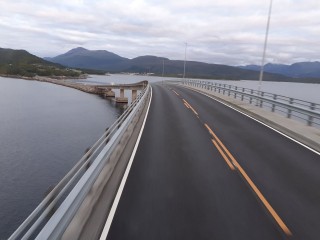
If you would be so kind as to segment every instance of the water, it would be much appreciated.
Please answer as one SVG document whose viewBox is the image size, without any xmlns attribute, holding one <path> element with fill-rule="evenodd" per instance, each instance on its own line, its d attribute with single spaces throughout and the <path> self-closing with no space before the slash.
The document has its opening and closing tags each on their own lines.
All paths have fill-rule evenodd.
<svg viewBox="0 0 320 240">
<path fill-rule="evenodd" d="M 55 185 L 81 157 L 84 153 L 87 147 L 91 146 L 116 119 L 121 114 L 121 110 L 114 107 L 114 103 L 95 95 L 88 94 L 77 90 L 47 83 L 14 79 L 0 78 L 0 239 L 6 239 L 32 211 L 43 198 L 49 186 Z"/>
<path fill-rule="evenodd" d="M 263 81 L 261 89 L 263 91 L 281 95 L 294 98 L 316 103 L 320 103 L 320 84 L 302 83 L 279 82 L 275 82 Z M 123 83 L 132 83 L 140 81 L 147 80 L 150 82 L 156 82 L 164 80 L 183 80 L 180 78 L 172 78 L 164 77 L 166 78 L 151 76 L 127 75 L 114 74 L 109 76 L 101 76 L 93 75 L 89 78 L 81 82 L 85 84 L 100 84 Z M 258 88 L 258 81 L 240 80 L 242 81 L 220 80 L 207 80 L 220 83 L 257 90 Z M 203 79 L 193 79 L 204 81 Z"/>
<path fill-rule="evenodd" d="M 113 74 L 111 75 L 92 75 L 88 78 L 84 80 L 74 80 L 76 81 L 85 84 L 110 84 L 114 83 L 117 84 L 121 84 L 134 83 L 146 80 L 152 83 L 153 82 L 162 81 L 163 79 L 168 80 L 173 78 L 164 78 L 152 76 L 132 75 L 117 74 Z"/>
<path fill-rule="evenodd" d="M 320 103 L 320 84 L 302 83 L 277 82 L 276 82 L 262 81 L 261 91 L 277 94 L 298 99 L 302 100 L 316 103 Z M 213 81 L 219 83 L 227 84 L 240 87 L 251 89 L 258 90 L 258 81 L 254 81 L 244 80 L 240 81 L 212 80 Z"/>
</svg>

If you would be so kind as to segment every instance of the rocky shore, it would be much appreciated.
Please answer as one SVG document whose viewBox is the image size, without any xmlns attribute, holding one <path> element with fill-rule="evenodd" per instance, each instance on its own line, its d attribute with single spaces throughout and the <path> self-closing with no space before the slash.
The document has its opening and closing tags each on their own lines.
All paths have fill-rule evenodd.
<svg viewBox="0 0 320 240">
<path fill-rule="evenodd" d="M 41 76 L 29 77 L 18 76 L 12 75 L 0 75 L 0 76 L 10 78 L 15 78 L 27 80 L 31 80 L 35 81 L 46 82 L 54 84 L 72 88 L 82 91 L 87 93 L 98 94 L 98 92 L 94 86 L 89 85 L 85 85 L 83 84 L 70 81 L 70 79 L 86 79 L 87 77 L 87 75 L 80 75 L 82 76 L 76 78 L 72 78 L 68 77 L 69 78 L 63 77 L 45 77 Z"/>
</svg>

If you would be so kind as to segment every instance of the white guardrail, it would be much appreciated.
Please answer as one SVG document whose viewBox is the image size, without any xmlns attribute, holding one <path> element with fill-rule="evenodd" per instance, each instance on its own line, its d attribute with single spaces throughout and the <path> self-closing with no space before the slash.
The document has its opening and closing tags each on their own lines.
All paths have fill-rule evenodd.
<svg viewBox="0 0 320 240">
<path fill-rule="evenodd" d="M 140 115 L 150 98 L 151 87 L 149 83 L 116 121 L 103 135 L 55 187 L 10 237 L 9 240 L 24 239 L 59 239 L 76 213 L 81 204 L 93 185 L 103 168 L 105 166 L 114 150 L 119 143 L 126 129 L 133 121 L 133 119 Z"/>
<path fill-rule="evenodd" d="M 288 97 L 276 94 L 245 88 L 235 86 L 226 84 L 207 81 L 189 80 L 180 81 L 185 85 L 198 88 L 202 88 L 207 90 L 212 91 L 235 98 L 253 104 L 260 107 L 267 108 L 271 109 L 272 112 L 278 112 L 284 114 L 288 118 L 294 118 L 299 119 L 305 122 L 309 126 L 320 127 L 320 104 L 310 102 Z"/>
</svg>

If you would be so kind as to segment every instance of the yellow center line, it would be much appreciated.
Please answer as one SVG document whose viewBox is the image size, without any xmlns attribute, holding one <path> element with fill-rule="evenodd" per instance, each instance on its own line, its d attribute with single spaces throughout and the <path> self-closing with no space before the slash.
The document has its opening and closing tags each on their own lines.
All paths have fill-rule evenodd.
<svg viewBox="0 0 320 240">
<path fill-rule="evenodd" d="M 236 160 L 234 163 L 235 165 L 246 180 L 253 190 L 257 195 L 262 202 L 273 217 L 280 227 L 285 233 L 286 235 L 291 236 L 292 234 L 291 232 L 283 221 L 266 199 L 263 195 L 250 178 L 238 163 Z"/>
<path fill-rule="evenodd" d="M 234 166 L 229 160 L 222 150 L 216 142 L 217 141 L 215 141 L 212 139 L 211 139 L 213 144 L 215 145 L 217 149 L 220 153 L 226 162 L 228 166 L 229 166 L 231 170 L 235 170 Z"/>
<path fill-rule="evenodd" d="M 232 162 L 234 163 L 235 160 L 233 156 L 232 155 L 220 140 L 215 134 L 210 127 L 206 124 L 205 125 L 205 126 L 208 130 L 210 133 L 220 145 L 227 154 L 231 159 Z"/>
<path fill-rule="evenodd" d="M 178 97 L 179 95 L 175 90 L 172 90 Z"/>
<path fill-rule="evenodd" d="M 233 156 L 214 133 L 210 127 L 206 124 L 204 124 L 210 133 L 220 145 L 224 150 L 231 160 L 234 165 L 239 171 L 244 178 L 261 201 L 272 216 L 286 235 L 291 236 L 292 234 L 291 232 L 283 221 L 266 199 L 257 187 L 243 169 Z"/>
<path fill-rule="evenodd" d="M 184 103 L 188 105 L 190 109 L 194 112 L 194 114 L 198 116 L 198 114 L 190 104 L 184 99 L 181 99 L 185 102 Z"/>
</svg>

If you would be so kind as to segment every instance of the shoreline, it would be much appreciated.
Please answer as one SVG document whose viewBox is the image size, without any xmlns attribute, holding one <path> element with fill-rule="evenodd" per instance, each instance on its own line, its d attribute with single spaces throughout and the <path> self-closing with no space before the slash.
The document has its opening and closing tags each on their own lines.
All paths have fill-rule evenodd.
<svg viewBox="0 0 320 240">
<path fill-rule="evenodd" d="M 76 83 L 73 83 L 67 80 L 78 79 L 85 79 L 89 76 L 88 75 L 84 75 L 76 78 L 71 78 L 63 77 L 65 76 L 55 78 L 39 76 L 31 77 L 27 77 L 12 75 L 5 75 L 1 74 L 0 77 L 12 78 L 33 81 L 45 82 L 54 84 L 79 90 L 84 92 L 94 94 L 98 94 L 98 93 L 95 87 L 93 86 Z"/>
</svg>

